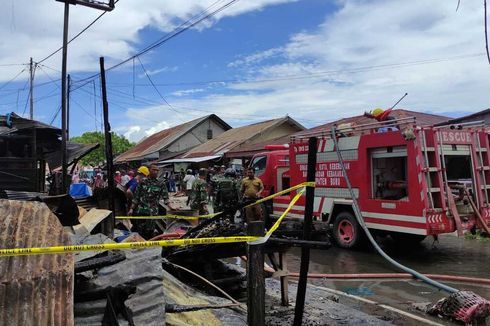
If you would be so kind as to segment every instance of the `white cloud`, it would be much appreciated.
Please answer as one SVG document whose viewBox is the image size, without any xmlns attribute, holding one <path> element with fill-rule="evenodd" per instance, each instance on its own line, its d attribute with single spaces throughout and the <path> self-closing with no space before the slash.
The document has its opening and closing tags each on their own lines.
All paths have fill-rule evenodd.
<svg viewBox="0 0 490 326">
<path fill-rule="evenodd" d="M 198 93 L 204 92 L 206 90 L 202 88 L 196 88 L 198 89 L 194 89 L 180 90 L 172 93 L 171 95 L 179 97 L 188 95 Z"/>
<path fill-rule="evenodd" d="M 137 76 L 140 78 L 146 78 L 146 75 L 147 74 L 150 76 L 160 74 L 158 73 L 165 72 L 174 72 L 178 70 L 178 68 L 177 66 L 171 67 L 166 66 L 158 69 L 152 70 L 150 70 L 146 69 L 146 73 L 142 73 Z"/>
<path fill-rule="evenodd" d="M 255 53 L 251 55 L 246 56 L 229 63 L 227 66 L 231 68 L 238 68 L 243 66 L 247 66 L 260 63 L 267 59 L 280 55 L 283 53 L 283 49 L 279 48 L 274 48 Z"/>
<path fill-rule="evenodd" d="M 68 47 L 69 56 L 68 67 L 71 72 L 82 71 L 98 71 L 98 56 L 105 56 L 108 64 L 127 58 L 140 48 L 140 31 L 146 28 L 153 28 L 168 32 L 178 25 L 215 4 L 210 10 L 211 12 L 226 3 L 213 0 L 190 0 L 186 1 L 176 0 L 145 0 L 144 2 L 132 0 L 118 1 L 114 10 L 109 12 Z M 40 60 L 52 51 L 60 47 L 62 39 L 63 17 L 63 3 L 52 0 L 41 1 L 21 0 L 5 0 L 0 5 L 0 53 L 2 53 L 0 64 L 9 63 L 28 62 L 30 55 L 36 60 Z M 195 27 L 202 29 L 212 26 L 217 20 L 227 16 L 234 16 L 254 10 L 260 10 L 266 6 L 287 2 L 292 0 L 249 0 L 238 2 L 224 10 L 210 20 Z M 102 12 L 100 11 L 78 5 L 70 7 L 70 37 L 80 31 Z M 18 72 L 19 68 L 13 67 L 9 69 L 2 69 L 0 80 L 7 80 Z M 45 63 L 58 68 L 61 63 L 61 52 Z"/>
<path fill-rule="evenodd" d="M 444 1 L 429 4 L 425 1 L 377 1 L 343 0 L 338 11 L 326 18 L 316 31 L 298 33 L 291 36 L 289 42 L 280 47 L 282 54 L 276 49 L 250 55 L 231 63 L 230 67 L 247 68 L 258 80 L 226 85 L 231 92 L 211 95 L 197 100 L 182 99 L 172 105 L 207 108 L 221 114 L 254 115 L 258 117 L 269 118 L 287 114 L 311 124 L 358 114 L 375 107 L 389 107 L 406 92 L 410 94 L 398 107 L 427 113 L 468 112 L 489 108 L 490 99 L 490 68 L 483 53 L 484 47 L 481 4 L 477 2 L 464 2 L 459 11 L 455 13 L 455 3 Z M 281 57 L 280 64 L 262 64 L 271 55 Z M 251 120 L 235 119 L 237 124 L 248 124 Z M 430 59 L 438 59 L 429 64 L 420 64 Z M 315 78 L 303 78 L 308 75 Z"/>
<path fill-rule="evenodd" d="M 239 68 L 242 75 L 255 77 L 260 81 L 220 84 L 226 87 L 224 93 L 209 94 L 192 100 L 193 90 L 176 91 L 169 100 L 179 113 L 170 112 L 167 106 L 157 106 L 141 109 L 128 109 L 126 113 L 129 123 L 121 123 L 119 129 L 134 141 L 160 130 L 206 114 L 210 111 L 217 113 L 232 125 L 241 125 L 288 114 L 310 125 L 357 114 L 374 107 L 390 107 L 405 91 L 410 94 L 398 107 L 427 112 L 474 111 L 490 107 L 490 68 L 484 55 L 423 64 L 415 64 L 429 59 L 447 58 L 484 52 L 481 2 L 464 1 L 457 13 L 453 1 L 430 2 L 419 0 L 410 1 L 396 0 L 341 0 L 337 11 L 328 15 L 315 31 L 302 31 L 290 36 L 289 41 L 279 47 L 243 55 L 227 65 L 229 69 Z M 69 47 L 70 69 L 83 70 L 97 70 L 97 57 L 102 54 L 110 60 L 122 59 L 131 54 L 139 44 L 139 31 L 149 26 L 167 31 L 178 23 L 201 11 L 215 1 L 146 0 L 143 7 L 139 1 L 124 0 L 117 4 L 116 10 L 106 16 Z M 20 61 L 19 53 L 39 59 L 49 50 L 59 47 L 61 38 L 62 4 L 55 1 L 10 0 L 15 10 L 4 4 L 0 13 L 0 64 Z M 238 2 L 220 14 L 217 19 L 263 8 L 286 0 L 248 0 Z M 72 5 L 70 31 L 78 31 L 100 13 L 92 10 Z M 11 74 L 2 73 L 0 79 L 7 79 L 18 72 L 16 67 Z M 212 26 L 211 22 L 200 28 Z M 309 74 L 315 78 L 303 78 Z"/>
<path fill-rule="evenodd" d="M 125 132 L 123 133 L 124 137 L 132 141 L 134 141 L 135 137 L 133 137 L 133 135 L 137 135 L 141 130 L 141 127 L 139 126 L 130 126 L 126 128 L 123 129 L 125 130 L 118 129 Z"/>
</svg>

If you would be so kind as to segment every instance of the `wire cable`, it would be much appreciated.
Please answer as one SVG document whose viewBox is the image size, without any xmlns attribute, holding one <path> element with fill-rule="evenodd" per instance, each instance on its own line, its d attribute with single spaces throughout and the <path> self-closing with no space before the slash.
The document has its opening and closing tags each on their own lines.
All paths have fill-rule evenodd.
<svg viewBox="0 0 490 326">
<path fill-rule="evenodd" d="M 227 8 L 235 3 L 240 0 L 232 0 L 215 10 L 207 14 L 193 22 L 189 22 L 195 17 L 198 17 L 210 9 L 207 9 L 202 13 L 195 16 L 190 19 L 177 27 L 172 32 L 167 34 L 159 40 L 148 46 L 136 54 L 106 69 L 106 71 L 109 71 L 119 67 L 130 61 L 134 58 L 138 57 L 158 47 L 195 26 L 205 20 L 214 16 Z M 81 83 L 86 82 L 98 77 L 99 74 L 92 75 L 77 81 L 77 83 Z M 218 1 L 211 5 L 209 8 L 215 5 Z M 84 85 L 78 86 L 80 87 Z"/>
<path fill-rule="evenodd" d="M 4 88 L 4 87 L 8 85 L 16 79 L 25 71 L 26 71 L 26 68 L 24 68 L 11 79 L 6 82 L 2 85 L 0 86 L 0 90 Z"/>
<path fill-rule="evenodd" d="M 144 73 L 151 84 L 157 93 L 167 106 L 173 111 L 177 113 L 178 113 L 172 106 L 165 98 L 158 89 L 153 82 L 144 66 L 141 61 L 139 57 L 137 57 L 138 60 L 142 68 Z"/>
<path fill-rule="evenodd" d="M 67 46 L 69 44 L 80 36 L 93 25 L 108 12 L 106 11 L 105 11 L 102 13 L 94 20 L 77 34 L 67 42 Z M 56 50 L 38 62 L 39 63 L 41 63 L 47 60 L 63 49 L 63 46 L 62 46 Z M 117 0 L 113 3 L 115 4 L 120 0 Z"/>
<path fill-rule="evenodd" d="M 349 69 L 333 70 L 320 71 L 307 74 L 296 74 L 280 76 L 274 78 L 254 79 L 234 79 L 214 80 L 190 82 L 155 84 L 155 86 L 174 86 L 197 85 L 225 84 L 228 83 L 264 83 L 278 81 L 284 81 L 302 79 L 318 78 L 343 73 L 359 73 L 369 71 L 408 67 L 411 66 L 439 63 L 449 61 L 461 60 L 471 58 L 479 57 L 485 55 L 485 53 L 475 53 L 477 54 L 472 54 L 443 58 L 439 58 L 407 62 L 357 67 Z M 111 85 L 114 87 L 127 87 L 131 84 L 117 83 Z M 137 87 L 153 87 L 152 85 L 146 84 L 136 84 Z"/>
<path fill-rule="evenodd" d="M 487 58 L 490 65 L 490 55 L 489 46 L 488 35 L 487 12 L 487 2 L 488 1 L 484 0 L 484 25 L 485 43 Z"/>
</svg>

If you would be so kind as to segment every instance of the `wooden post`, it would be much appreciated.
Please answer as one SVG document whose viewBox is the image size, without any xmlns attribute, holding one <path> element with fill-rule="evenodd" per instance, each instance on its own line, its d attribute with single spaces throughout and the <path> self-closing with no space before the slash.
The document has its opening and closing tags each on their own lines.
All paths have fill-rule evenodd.
<svg viewBox="0 0 490 326">
<path fill-rule="evenodd" d="M 306 246 L 303 246 L 301 252 L 301 257 L 300 274 L 297 291 L 295 311 L 294 326 L 298 326 L 302 325 L 302 320 L 304 308 L 306 290 L 310 256 L 310 248 Z M 309 241 L 311 236 L 312 221 L 314 198 L 314 192 L 315 188 L 311 187 L 307 187 L 306 192 L 305 210 L 303 240 Z M 306 181 L 311 182 L 315 182 L 317 145 L 317 137 L 309 137 L 308 147 L 307 179 Z"/>
<path fill-rule="evenodd" d="M 61 193 L 64 194 L 68 193 L 68 188 L 69 184 L 67 178 L 67 143 L 66 107 L 66 103 L 67 61 L 68 28 L 69 18 L 69 2 L 67 0 L 64 7 L 64 18 L 63 39 L 62 62 L 61 89 L 61 110 L 62 116 L 61 118 L 62 132 L 61 136 L 62 140 L 62 146 L 61 150 L 62 154 L 62 189 Z"/>
<path fill-rule="evenodd" d="M 101 83 L 102 90 L 103 110 L 104 125 L 105 141 L 105 145 L 106 163 L 108 175 L 108 195 L 109 209 L 112 211 L 113 217 L 112 219 L 108 218 L 105 223 L 103 227 L 103 233 L 111 238 L 113 237 L 114 228 L 115 224 L 115 205 L 114 200 L 115 186 L 114 182 L 113 159 L 112 146 L 111 129 L 109 121 L 109 112 L 107 99 L 106 84 L 104 62 L 104 57 L 100 57 Z"/>
<path fill-rule="evenodd" d="M 285 257 L 285 253 L 280 252 L 279 255 L 279 266 L 281 270 L 284 274 L 280 276 L 281 290 L 281 302 L 282 306 L 289 306 L 288 288 L 289 280 L 288 274 L 287 263 Z"/>
<path fill-rule="evenodd" d="M 264 261 L 263 244 L 259 245 L 247 245 L 247 252 L 248 256 L 247 263 L 247 313 L 248 325 L 258 326 L 265 325 L 265 289 L 264 266 Z M 253 236 L 264 236 L 264 221 L 254 221 L 248 223 L 247 230 L 247 234 Z"/>
</svg>

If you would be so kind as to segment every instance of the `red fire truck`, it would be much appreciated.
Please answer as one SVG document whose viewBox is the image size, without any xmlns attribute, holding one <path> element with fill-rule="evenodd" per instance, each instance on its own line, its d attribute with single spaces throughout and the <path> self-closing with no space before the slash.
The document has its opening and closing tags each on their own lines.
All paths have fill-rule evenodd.
<svg viewBox="0 0 490 326">
<path fill-rule="evenodd" d="M 288 149 L 271 150 L 255 155 L 251 162 L 269 192 L 275 192 L 305 181 L 307 168 L 308 137 L 318 137 L 314 210 L 314 219 L 316 226 L 328 226 L 339 247 L 352 248 L 361 244 L 364 234 L 353 213 L 351 196 L 343 175 L 337 151 L 341 151 L 345 166 L 365 222 L 373 233 L 392 236 L 395 240 L 408 241 L 421 241 L 427 236 L 457 231 L 460 236 L 467 230 L 472 231 L 481 228 L 483 223 L 490 226 L 490 157 L 488 133 L 480 127 L 463 126 L 419 127 L 411 117 L 387 122 L 339 128 L 335 134 L 340 148 L 335 148 L 331 130 L 325 130 L 292 138 Z M 273 217 L 279 215 L 286 209 L 293 194 L 274 198 L 270 211 Z M 302 197 L 288 214 L 287 219 L 300 221 L 304 214 L 305 197 Z"/>
</svg>

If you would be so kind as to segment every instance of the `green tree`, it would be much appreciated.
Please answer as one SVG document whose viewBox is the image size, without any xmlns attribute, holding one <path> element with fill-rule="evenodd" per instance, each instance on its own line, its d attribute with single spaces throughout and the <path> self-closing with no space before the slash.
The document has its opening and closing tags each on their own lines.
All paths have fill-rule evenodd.
<svg viewBox="0 0 490 326">
<path fill-rule="evenodd" d="M 92 144 L 99 143 L 100 147 L 82 158 L 80 162 L 84 165 L 98 166 L 100 163 L 105 162 L 105 138 L 104 133 L 100 132 L 86 132 L 80 136 L 70 138 L 70 141 L 79 143 L 88 144 Z M 135 144 L 131 142 L 123 136 L 112 132 L 112 136 L 113 158 L 120 154 L 132 148 Z"/>
</svg>

